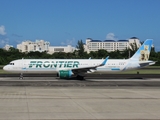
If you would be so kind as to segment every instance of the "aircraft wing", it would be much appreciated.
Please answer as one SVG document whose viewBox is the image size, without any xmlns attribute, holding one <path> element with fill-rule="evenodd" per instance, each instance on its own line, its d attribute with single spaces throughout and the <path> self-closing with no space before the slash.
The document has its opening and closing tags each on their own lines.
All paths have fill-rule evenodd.
<svg viewBox="0 0 160 120">
<path fill-rule="evenodd" d="M 145 62 L 141 62 L 139 63 L 140 67 L 143 67 L 155 64 L 155 61 L 143 61 Z"/>
<path fill-rule="evenodd" d="M 97 67 L 104 66 L 106 63 L 109 57 L 110 56 L 106 57 L 106 59 L 100 64 L 95 66 L 91 66 L 79 68 L 73 68 L 72 71 L 74 74 L 82 73 L 91 72 L 95 70 L 96 70 Z"/>
</svg>

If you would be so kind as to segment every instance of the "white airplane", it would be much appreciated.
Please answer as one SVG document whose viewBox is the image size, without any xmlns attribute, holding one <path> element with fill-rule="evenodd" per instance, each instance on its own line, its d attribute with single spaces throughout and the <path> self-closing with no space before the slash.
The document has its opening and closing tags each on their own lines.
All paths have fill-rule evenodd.
<svg viewBox="0 0 160 120">
<path fill-rule="evenodd" d="M 85 73 L 100 72 L 108 72 L 123 71 L 131 69 L 136 69 L 155 64 L 155 62 L 153 61 L 148 60 L 149 58 L 151 48 L 153 39 L 147 39 L 143 44 L 131 58 L 127 59 L 108 59 L 108 57 L 105 58 L 107 59 L 20 59 L 12 61 L 7 65 L 2 68 L 6 71 L 12 72 L 16 72 L 21 73 L 20 78 L 23 79 L 23 73 L 52 73 L 56 72 L 58 77 L 63 78 L 69 78 L 73 76 L 71 75 L 76 75 L 77 77 L 77 79 L 83 79 Z"/>
</svg>

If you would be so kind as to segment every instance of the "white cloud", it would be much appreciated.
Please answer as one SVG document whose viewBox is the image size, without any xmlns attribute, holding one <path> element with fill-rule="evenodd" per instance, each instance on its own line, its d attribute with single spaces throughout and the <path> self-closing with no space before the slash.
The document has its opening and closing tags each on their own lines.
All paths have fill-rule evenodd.
<svg viewBox="0 0 160 120">
<path fill-rule="evenodd" d="M 5 26 L 1 25 L 0 28 L 0 47 L 4 47 L 7 43 L 8 45 L 9 40 L 7 36 L 6 35 L 7 33 L 5 31 Z"/>
<path fill-rule="evenodd" d="M 0 35 L 5 35 L 6 34 L 5 30 L 5 26 L 1 25 L 0 28 Z"/>
<path fill-rule="evenodd" d="M 22 42 L 22 40 L 17 40 L 15 41 L 17 44 L 21 44 Z"/>
<path fill-rule="evenodd" d="M 75 44 L 75 38 L 70 39 L 72 40 L 66 40 L 66 42 L 61 42 L 61 45 L 70 45 L 74 46 Z"/>
<path fill-rule="evenodd" d="M 6 40 L 1 40 L 0 43 L 0 45 L 4 45 L 8 43 Z"/>
<path fill-rule="evenodd" d="M 10 40 L 6 37 L 2 37 L 2 35 L 0 35 L 0 47 L 3 47 L 10 42 L 7 42 Z"/>
<path fill-rule="evenodd" d="M 23 37 L 23 36 L 16 34 L 12 34 L 13 37 Z"/>
<path fill-rule="evenodd" d="M 108 33 L 106 37 L 107 40 L 118 40 L 118 39 L 115 35 L 114 33 Z"/>
</svg>

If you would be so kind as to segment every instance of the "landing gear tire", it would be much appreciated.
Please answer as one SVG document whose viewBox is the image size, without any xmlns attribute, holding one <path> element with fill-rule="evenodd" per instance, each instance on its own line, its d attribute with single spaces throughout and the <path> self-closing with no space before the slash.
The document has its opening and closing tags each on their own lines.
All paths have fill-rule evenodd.
<svg viewBox="0 0 160 120">
<path fill-rule="evenodd" d="M 79 75 L 77 75 L 77 79 L 80 80 L 84 80 L 84 77 Z"/>
<path fill-rule="evenodd" d="M 57 72 L 57 77 L 59 77 L 59 74 Z"/>
</svg>

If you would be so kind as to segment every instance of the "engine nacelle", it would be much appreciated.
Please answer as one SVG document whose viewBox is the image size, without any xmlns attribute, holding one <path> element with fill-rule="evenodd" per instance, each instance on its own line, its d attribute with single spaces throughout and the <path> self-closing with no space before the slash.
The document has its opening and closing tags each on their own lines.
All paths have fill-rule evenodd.
<svg viewBox="0 0 160 120">
<path fill-rule="evenodd" d="M 64 78 L 70 78 L 72 75 L 73 74 L 71 70 L 59 70 L 59 77 L 63 79 Z"/>
</svg>

